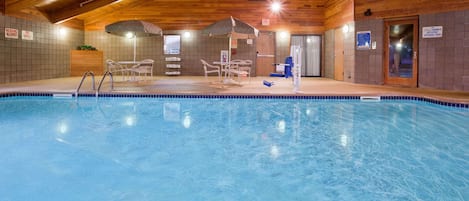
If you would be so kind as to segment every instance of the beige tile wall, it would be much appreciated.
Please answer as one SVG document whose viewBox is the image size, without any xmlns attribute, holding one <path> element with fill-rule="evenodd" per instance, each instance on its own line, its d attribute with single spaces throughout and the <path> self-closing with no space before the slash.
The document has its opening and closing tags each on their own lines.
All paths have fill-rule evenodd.
<svg viewBox="0 0 469 201">
<path fill-rule="evenodd" d="M 419 19 L 420 31 L 423 27 L 430 26 L 443 26 L 443 37 L 439 38 L 419 38 L 419 86 L 426 88 L 433 88 L 449 90 L 469 91 L 469 11 L 460 11 L 456 12 L 452 12 L 432 14 L 421 15 Z"/>
<path fill-rule="evenodd" d="M 56 78 L 69 76 L 69 51 L 84 43 L 83 42 L 83 31 L 61 27 L 61 26 L 43 22 L 29 21 L 21 19 L 0 15 L 0 83 L 6 83 L 22 81 Z M 17 29 L 19 33 L 19 39 L 13 39 L 5 38 L 5 28 L 10 28 Z M 21 33 L 22 30 L 33 32 L 33 40 L 22 40 Z M 59 29 L 64 28 L 63 34 L 60 34 Z"/>
<path fill-rule="evenodd" d="M 332 79 L 334 78 L 334 39 L 335 41 L 334 34 L 335 29 L 332 29 L 325 32 L 324 43 L 325 44 L 324 51 L 325 58 L 324 65 L 324 77 L 326 77 Z"/>
<path fill-rule="evenodd" d="M 355 76 L 354 81 L 355 83 L 372 84 L 379 84 L 379 85 L 384 83 L 383 70 L 383 45 L 384 23 L 380 18 L 375 20 L 366 20 L 355 22 L 355 33 L 361 31 L 371 31 L 371 42 L 376 41 L 376 49 L 362 50 L 355 50 L 354 74 Z"/>
<path fill-rule="evenodd" d="M 228 50 L 228 43 L 229 39 L 225 37 L 210 37 L 205 35 L 200 31 L 191 31 L 191 37 L 186 39 L 183 35 L 183 31 L 164 31 L 165 34 L 181 34 L 181 53 L 178 55 L 163 55 L 163 36 L 156 36 L 137 38 L 137 60 L 147 59 L 151 59 L 155 60 L 155 65 L 154 74 L 159 75 L 163 75 L 168 69 L 165 68 L 166 63 L 171 63 L 164 60 L 166 56 L 176 56 L 181 58 L 181 75 L 203 75 L 203 70 L 200 58 L 210 62 L 220 60 L 220 50 Z M 85 42 L 96 47 L 104 52 L 104 59 L 123 60 L 133 60 L 133 46 L 132 39 L 128 39 L 124 37 L 116 36 L 100 31 L 91 31 L 85 33 Z M 246 39 L 239 39 L 236 54 L 232 55 L 232 59 L 249 59 L 255 62 L 256 52 L 255 39 L 252 45 L 247 44 Z M 252 73 L 255 73 L 255 69 L 253 69 Z"/>
</svg>

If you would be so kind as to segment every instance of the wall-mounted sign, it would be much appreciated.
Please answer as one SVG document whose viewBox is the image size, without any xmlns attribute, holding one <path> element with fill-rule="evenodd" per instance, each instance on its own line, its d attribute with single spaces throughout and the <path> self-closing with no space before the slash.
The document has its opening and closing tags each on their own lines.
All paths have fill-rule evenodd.
<svg viewBox="0 0 469 201">
<path fill-rule="evenodd" d="M 19 39 L 18 38 L 18 36 L 19 34 L 17 29 L 9 28 L 5 28 L 5 38 Z"/>
<path fill-rule="evenodd" d="M 228 50 L 221 50 L 220 56 L 220 60 L 221 64 L 227 64 L 228 62 L 228 52 L 229 54 Z"/>
<path fill-rule="evenodd" d="M 357 50 L 366 50 L 370 49 L 371 45 L 371 31 L 360 31 L 358 32 L 357 33 L 356 39 L 357 43 Z"/>
<path fill-rule="evenodd" d="M 439 38 L 443 36 L 443 27 L 441 26 L 432 26 L 428 27 L 423 27 L 422 30 L 422 38 Z"/>
<path fill-rule="evenodd" d="M 32 31 L 28 31 L 22 30 L 22 39 L 25 40 L 33 40 L 33 33 Z"/>
</svg>

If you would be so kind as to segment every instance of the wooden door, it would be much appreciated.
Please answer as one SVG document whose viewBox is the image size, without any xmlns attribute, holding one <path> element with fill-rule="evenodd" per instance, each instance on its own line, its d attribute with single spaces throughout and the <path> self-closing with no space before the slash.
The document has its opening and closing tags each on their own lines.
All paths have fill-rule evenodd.
<svg viewBox="0 0 469 201">
<path fill-rule="evenodd" d="M 271 72 L 275 72 L 275 66 L 273 65 L 275 62 L 275 34 L 272 32 L 260 32 L 256 42 L 257 59 L 256 60 L 256 76 L 269 76 Z"/>
<path fill-rule="evenodd" d="M 344 50 L 343 37 L 343 33 L 341 29 L 336 29 L 334 32 L 335 37 L 334 38 L 334 79 L 339 81 L 343 81 L 344 79 L 344 66 L 343 68 L 344 62 Z"/>
<path fill-rule="evenodd" d="M 417 58 L 418 52 L 418 20 L 417 16 L 412 18 L 392 20 L 385 20 L 385 40 L 384 47 L 389 47 L 384 49 L 384 78 L 385 84 L 392 85 L 396 85 L 410 87 L 417 87 L 417 80 L 418 62 Z"/>
</svg>

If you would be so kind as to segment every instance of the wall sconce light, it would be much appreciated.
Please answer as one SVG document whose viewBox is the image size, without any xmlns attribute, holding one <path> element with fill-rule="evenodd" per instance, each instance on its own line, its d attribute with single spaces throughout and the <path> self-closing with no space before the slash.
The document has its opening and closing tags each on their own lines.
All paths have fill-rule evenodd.
<svg viewBox="0 0 469 201">
<path fill-rule="evenodd" d="M 344 24 L 346 25 L 343 25 L 342 29 L 343 33 L 348 33 L 349 32 L 349 28 L 348 24 Z"/>
<path fill-rule="evenodd" d="M 64 36 L 66 35 L 67 31 L 65 28 L 62 27 L 58 29 L 58 34 L 63 37 Z"/>
<path fill-rule="evenodd" d="M 364 16 L 371 16 L 372 14 L 371 9 L 367 9 L 364 13 Z"/>
<path fill-rule="evenodd" d="M 127 33 L 126 33 L 125 37 L 130 39 L 131 38 L 135 37 L 134 36 L 134 33 L 130 32 L 129 32 Z"/>
<path fill-rule="evenodd" d="M 191 32 L 187 31 L 186 30 L 183 34 L 184 38 L 190 38 L 191 36 Z"/>
<path fill-rule="evenodd" d="M 283 31 L 281 32 L 280 33 L 280 38 L 284 39 L 288 37 L 289 34 L 287 33 L 289 32 Z"/>
</svg>

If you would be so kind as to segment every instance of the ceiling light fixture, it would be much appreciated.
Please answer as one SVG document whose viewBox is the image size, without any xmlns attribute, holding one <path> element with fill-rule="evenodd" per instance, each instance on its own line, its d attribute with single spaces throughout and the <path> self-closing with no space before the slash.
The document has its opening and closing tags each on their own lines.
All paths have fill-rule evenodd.
<svg viewBox="0 0 469 201">
<path fill-rule="evenodd" d="M 280 12 L 281 8 L 281 3 L 279 2 L 274 2 L 271 4 L 271 8 L 272 12 L 276 13 Z"/>
</svg>

